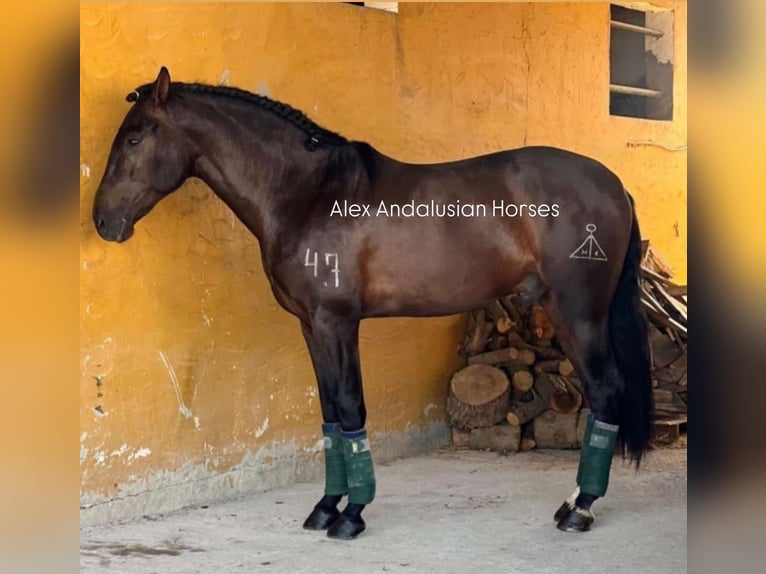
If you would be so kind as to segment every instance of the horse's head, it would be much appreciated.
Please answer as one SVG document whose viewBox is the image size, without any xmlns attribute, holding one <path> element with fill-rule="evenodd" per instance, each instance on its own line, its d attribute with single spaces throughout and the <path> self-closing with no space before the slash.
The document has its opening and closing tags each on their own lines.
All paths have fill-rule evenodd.
<svg viewBox="0 0 766 574">
<path fill-rule="evenodd" d="M 151 210 L 158 201 L 179 187 L 189 175 L 193 160 L 193 155 L 188 142 L 181 135 L 168 112 L 170 89 L 170 75 L 166 68 L 162 67 L 155 82 L 138 89 L 125 98 L 134 104 L 126 115 L 114 139 L 103 178 L 96 193 L 93 211 L 93 219 L 99 235 L 106 240 L 120 242 L 127 240 L 133 233 L 134 224 Z"/>
</svg>

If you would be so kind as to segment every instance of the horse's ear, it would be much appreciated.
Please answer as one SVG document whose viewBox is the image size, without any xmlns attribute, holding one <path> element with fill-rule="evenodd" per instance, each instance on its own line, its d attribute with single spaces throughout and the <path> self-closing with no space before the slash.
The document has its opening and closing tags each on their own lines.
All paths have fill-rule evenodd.
<svg viewBox="0 0 766 574">
<path fill-rule="evenodd" d="M 168 69 L 164 66 L 162 66 L 154 85 L 152 94 L 153 100 L 156 105 L 163 105 L 167 100 L 169 92 L 171 80 Z"/>
</svg>

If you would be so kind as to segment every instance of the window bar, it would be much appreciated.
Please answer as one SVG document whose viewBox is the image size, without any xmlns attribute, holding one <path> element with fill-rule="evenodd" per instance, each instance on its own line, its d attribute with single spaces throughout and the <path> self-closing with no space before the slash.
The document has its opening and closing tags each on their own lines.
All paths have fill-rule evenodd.
<svg viewBox="0 0 766 574">
<path fill-rule="evenodd" d="M 662 95 L 660 91 L 644 88 L 615 84 L 610 84 L 609 86 L 610 92 L 617 93 L 640 96 L 656 98 Z"/>
<path fill-rule="evenodd" d="M 661 37 L 665 34 L 660 30 L 631 24 L 619 21 L 611 20 L 610 23 L 612 28 L 614 28 L 640 33 L 655 37 Z"/>
</svg>

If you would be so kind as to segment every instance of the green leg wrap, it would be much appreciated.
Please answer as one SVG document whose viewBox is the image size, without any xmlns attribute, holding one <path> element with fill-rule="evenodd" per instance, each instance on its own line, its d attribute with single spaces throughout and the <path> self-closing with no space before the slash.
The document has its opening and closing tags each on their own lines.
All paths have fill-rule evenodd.
<svg viewBox="0 0 766 574">
<path fill-rule="evenodd" d="M 330 495 L 345 495 L 348 491 L 348 486 L 343 441 L 341 437 L 341 427 L 339 423 L 323 423 L 325 466 L 325 494 Z"/>
<path fill-rule="evenodd" d="M 345 457 L 346 471 L 348 482 L 348 503 L 364 505 L 369 504 L 374 499 L 376 486 L 372 456 L 366 430 L 362 429 L 354 432 L 341 432 Z"/>
<path fill-rule="evenodd" d="M 608 485 L 611 466 L 619 427 L 596 420 L 591 412 L 587 420 L 580 457 L 577 479 L 577 483 L 583 493 L 601 497 L 605 495 Z"/>
</svg>

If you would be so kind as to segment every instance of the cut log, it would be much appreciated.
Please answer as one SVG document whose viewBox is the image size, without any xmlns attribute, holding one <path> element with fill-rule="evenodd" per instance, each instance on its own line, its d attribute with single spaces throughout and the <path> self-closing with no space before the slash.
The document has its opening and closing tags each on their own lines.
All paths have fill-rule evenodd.
<svg viewBox="0 0 766 574">
<path fill-rule="evenodd" d="M 560 360 L 543 360 L 536 362 L 533 368 L 533 371 L 538 374 L 543 373 L 558 373 Z"/>
<path fill-rule="evenodd" d="M 525 371 L 529 372 L 529 366 L 515 362 L 505 363 L 497 366 L 503 369 L 510 378 L 518 371 Z"/>
<path fill-rule="evenodd" d="M 526 451 L 534 449 L 536 447 L 536 443 L 534 439 L 532 425 L 530 422 L 521 426 L 521 432 L 520 451 Z"/>
<path fill-rule="evenodd" d="M 685 337 L 686 335 L 686 328 L 678 329 L 677 328 L 672 319 L 667 316 L 664 311 L 657 309 L 654 303 L 650 299 L 644 296 L 641 299 L 642 304 L 650 320 L 666 329 L 669 336 L 677 330 L 682 332 Z"/>
<path fill-rule="evenodd" d="M 490 337 L 487 343 L 487 349 L 492 350 L 496 350 L 503 349 L 508 347 L 508 342 L 506 337 L 502 335 L 495 334 Z"/>
<path fill-rule="evenodd" d="M 671 390 L 665 389 L 653 389 L 654 409 L 654 418 L 674 417 L 678 415 L 683 415 L 687 414 L 688 408 L 686 403 L 679 394 Z"/>
<path fill-rule="evenodd" d="M 447 398 L 446 408 L 452 426 L 462 430 L 470 430 L 476 428 L 491 426 L 503 420 L 507 414 L 510 395 L 510 384 L 508 378 L 501 370 L 485 364 L 474 364 L 461 369 L 452 376 L 450 383 L 450 391 Z"/>
<path fill-rule="evenodd" d="M 523 398 L 514 401 L 507 413 L 506 420 L 511 426 L 520 426 L 536 417 L 547 409 L 547 401 L 534 388 L 524 394 Z"/>
<path fill-rule="evenodd" d="M 673 342 L 669 336 L 660 332 L 655 326 L 650 327 L 650 338 L 653 366 L 654 369 L 661 369 L 668 366 L 682 355 L 682 350 Z"/>
<path fill-rule="evenodd" d="M 486 304 L 484 308 L 493 322 L 497 322 L 500 318 L 510 319 L 507 312 L 498 300 L 494 300 L 487 304 Z"/>
<path fill-rule="evenodd" d="M 551 339 L 555 334 L 555 330 L 553 327 L 547 314 L 542 306 L 538 304 L 533 304 L 530 309 L 529 313 L 527 326 L 535 341 L 542 339 Z"/>
<path fill-rule="evenodd" d="M 669 295 L 678 298 L 682 298 L 687 296 L 687 286 L 683 285 L 666 285 L 666 290 Z M 685 303 L 687 302 L 684 299 L 681 300 Z"/>
<path fill-rule="evenodd" d="M 508 317 L 501 317 L 495 321 L 495 329 L 498 333 L 503 334 L 510 332 L 515 326 L 513 320 Z"/>
<path fill-rule="evenodd" d="M 507 359 L 500 363 L 493 363 L 497 366 L 502 367 L 513 373 L 519 370 L 526 370 L 535 363 L 536 358 L 534 352 L 527 349 L 516 349 L 513 347 L 508 347 L 508 349 L 504 349 L 504 351 L 509 351 L 513 348 L 518 354 L 516 359 Z"/>
<path fill-rule="evenodd" d="M 680 331 L 686 338 L 687 332 L 687 328 L 677 320 L 671 317 L 662 305 L 646 287 L 645 285 L 641 285 L 643 295 L 642 300 L 649 316 L 664 326 Z"/>
<path fill-rule="evenodd" d="M 686 404 L 666 404 L 662 403 L 654 405 L 654 414 L 655 418 L 670 417 L 674 417 L 678 415 L 686 415 L 688 411 Z"/>
<path fill-rule="evenodd" d="M 459 354 L 466 356 L 474 355 L 483 351 L 486 345 L 488 339 L 494 327 L 493 323 L 486 320 L 486 312 L 482 309 L 477 309 L 469 313 L 466 336 L 463 342 L 458 349 Z"/>
<path fill-rule="evenodd" d="M 558 413 L 549 409 L 543 413 L 532 421 L 534 436 L 538 448 L 578 448 L 577 429 L 578 413 Z"/>
<path fill-rule="evenodd" d="M 532 389 L 534 382 L 534 377 L 530 372 L 523 370 L 518 370 L 512 375 L 511 382 L 514 389 L 519 392 L 524 393 Z"/>
<path fill-rule="evenodd" d="M 532 341 L 532 335 L 530 331 L 526 328 L 522 328 L 519 332 L 523 340 L 528 341 Z"/>
<path fill-rule="evenodd" d="M 468 447 L 469 443 L 470 431 L 466 431 L 452 427 L 452 441 L 454 446 L 461 447 Z"/>
<path fill-rule="evenodd" d="M 673 285 L 668 276 L 666 277 L 647 267 L 642 267 L 641 272 L 646 278 L 650 278 L 668 285 Z"/>
<path fill-rule="evenodd" d="M 570 375 L 574 372 L 574 367 L 569 359 L 564 359 L 559 362 L 558 370 L 559 374 L 566 377 Z"/>
<path fill-rule="evenodd" d="M 500 424 L 489 427 L 473 429 L 470 433 L 469 440 L 469 448 L 479 450 L 488 450 L 501 453 L 513 452 L 517 452 L 520 446 L 521 430 L 519 427 L 515 427 L 505 424 Z"/>
<path fill-rule="evenodd" d="M 536 361 L 536 357 L 534 351 L 527 349 L 517 349 L 518 354 L 517 361 L 522 364 L 530 366 L 534 365 Z"/>
<path fill-rule="evenodd" d="M 560 388 L 553 393 L 549 399 L 548 404 L 549 408 L 560 413 L 570 413 L 579 411 L 583 402 L 583 398 L 580 383 L 578 379 L 570 377 L 558 377 L 557 382 L 563 385 L 564 388 Z"/>
<path fill-rule="evenodd" d="M 652 442 L 656 445 L 668 445 L 673 443 L 679 439 L 682 428 L 685 430 L 687 421 L 686 416 L 681 416 L 653 421 L 652 428 Z"/>
<path fill-rule="evenodd" d="M 653 375 L 661 384 L 665 383 L 686 384 L 687 358 L 687 354 L 684 354 L 675 361 L 663 369 L 655 371 Z"/>
<path fill-rule="evenodd" d="M 533 345 L 523 340 L 520 334 L 512 331 L 508 336 L 509 345 L 514 346 L 520 349 L 528 349 L 534 351 L 538 357 L 543 360 L 559 360 L 563 358 L 563 353 L 554 348 L 542 346 L 543 344 L 550 341 L 538 341 L 538 345 Z"/>
<path fill-rule="evenodd" d="M 461 343 L 458 347 L 458 353 L 462 355 L 468 355 L 468 350 L 472 344 L 473 339 L 476 337 L 476 333 L 479 329 L 479 317 L 481 317 L 481 322 L 484 323 L 484 310 L 471 310 L 467 315 L 466 329 L 463 341 Z"/>
<path fill-rule="evenodd" d="M 668 390 L 674 392 L 680 390 L 678 384 L 674 381 L 664 381 L 658 382 L 655 378 L 656 385 L 654 385 L 653 389 Z"/>
<path fill-rule="evenodd" d="M 468 358 L 468 365 L 479 364 L 496 365 L 501 363 L 505 363 L 511 361 L 516 361 L 519 357 L 519 350 L 513 347 L 508 347 L 508 348 L 477 354 Z"/>
<path fill-rule="evenodd" d="M 653 389 L 654 414 L 655 418 L 662 417 L 673 417 L 680 414 L 686 415 L 688 408 L 686 402 L 682 399 L 678 390 L 683 389 L 685 395 L 685 387 L 679 387 L 673 383 L 665 383 L 661 382 L 661 385 L 666 388 L 657 388 Z"/>
<path fill-rule="evenodd" d="M 680 375 L 681 373 L 685 373 L 687 369 L 687 356 L 688 355 L 684 354 L 672 363 L 669 368 L 674 371 Z"/>
<path fill-rule="evenodd" d="M 575 377 L 564 377 L 556 374 L 548 373 L 542 373 L 536 377 L 534 387 L 535 391 L 542 397 L 545 402 L 548 409 L 554 408 L 562 413 L 575 412 L 584 404 L 584 399 L 581 382 Z"/>
<path fill-rule="evenodd" d="M 512 388 L 512 402 L 528 402 L 534 399 L 533 389 L 529 389 L 531 390 L 524 392 L 520 392 Z"/>
<path fill-rule="evenodd" d="M 562 386 L 557 382 L 558 375 L 547 373 L 542 373 L 535 378 L 534 389 L 540 396 L 546 405 L 547 408 L 548 401 L 554 392 L 561 390 Z"/>
<path fill-rule="evenodd" d="M 534 449 L 536 446 L 536 442 L 534 438 L 528 437 L 523 437 L 520 441 L 520 446 L 519 451 L 524 452 Z"/>
<path fill-rule="evenodd" d="M 518 326 L 522 324 L 521 316 L 515 304 L 513 295 L 507 295 L 509 296 L 504 296 L 498 299 L 499 302 L 513 322 Z"/>
<path fill-rule="evenodd" d="M 653 399 L 655 404 L 663 403 L 668 404 L 672 404 L 677 402 L 675 394 L 673 391 L 666 389 L 661 389 L 657 388 L 653 390 Z"/>
<path fill-rule="evenodd" d="M 682 304 L 677 301 L 658 283 L 655 286 L 660 295 L 662 295 L 663 298 L 674 310 L 683 319 L 684 325 L 687 321 L 687 311 Z"/>
<path fill-rule="evenodd" d="M 673 276 L 673 272 L 672 268 L 659 253 L 654 250 L 650 243 L 647 247 L 645 255 L 642 260 L 642 266 L 647 270 L 651 269 L 656 270 L 658 274 L 670 278 Z"/>
</svg>

